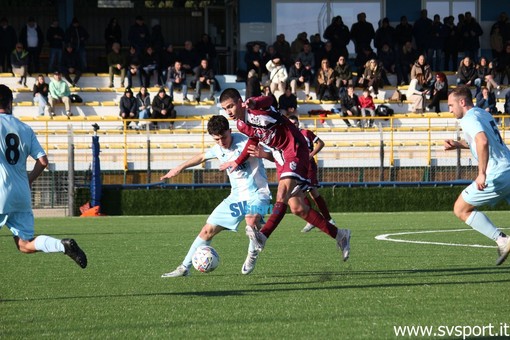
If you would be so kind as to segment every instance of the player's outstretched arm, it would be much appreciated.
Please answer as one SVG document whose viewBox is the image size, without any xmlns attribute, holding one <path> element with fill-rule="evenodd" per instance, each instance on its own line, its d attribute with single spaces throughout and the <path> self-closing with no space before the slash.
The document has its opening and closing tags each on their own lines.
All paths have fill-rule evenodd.
<svg viewBox="0 0 510 340">
<path fill-rule="evenodd" d="M 223 171 L 229 169 L 230 167 L 230 172 L 234 171 L 238 166 L 239 164 L 236 163 L 236 161 L 229 161 L 224 163 L 219 166 L 219 170 Z"/>
<path fill-rule="evenodd" d="M 273 162 L 275 161 L 272 153 L 265 150 L 260 145 L 252 145 L 248 146 L 248 151 L 251 156 L 259 158 L 263 158 Z"/>
<path fill-rule="evenodd" d="M 310 153 L 310 159 L 311 159 L 322 150 L 325 145 L 325 144 L 321 139 L 317 137 L 317 139 L 315 143 L 314 142 L 314 147 L 312 151 Z"/>
<path fill-rule="evenodd" d="M 456 141 L 452 139 L 449 139 L 444 141 L 444 150 L 446 151 L 458 149 L 469 149 L 469 147 L 466 142 L 465 140 L 457 141 Z"/>
<path fill-rule="evenodd" d="M 48 159 L 46 155 L 43 156 L 37 159 L 33 169 L 29 175 L 29 185 L 31 186 L 32 184 L 40 175 L 48 165 Z"/>
<path fill-rule="evenodd" d="M 165 180 L 163 179 L 171 178 L 179 174 L 181 171 L 194 166 L 198 165 L 202 163 L 206 160 L 205 156 L 205 152 L 197 155 L 173 169 L 172 169 L 163 176 L 160 177 L 160 180 Z"/>
</svg>

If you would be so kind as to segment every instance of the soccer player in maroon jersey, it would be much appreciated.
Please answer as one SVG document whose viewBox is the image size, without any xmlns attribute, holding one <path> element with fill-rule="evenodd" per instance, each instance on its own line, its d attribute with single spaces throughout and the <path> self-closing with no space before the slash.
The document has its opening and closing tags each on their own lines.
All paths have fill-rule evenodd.
<svg viewBox="0 0 510 340">
<path fill-rule="evenodd" d="M 314 157 L 321 151 L 324 146 L 324 142 L 310 130 L 306 129 L 299 129 L 299 118 L 295 115 L 288 116 L 288 118 L 299 130 L 305 138 L 309 152 L 309 162 L 308 177 L 310 184 L 307 190 L 310 196 L 317 206 L 322 215 L 332 224 L 335 225 L 334 221 L 331 217 L 329 210 L 325 201 L 317 189 L 319 187 L 318 176 L 318 167 Z M 316 227 L 308 222 L 307 225 L 303 228 L 302 232 L 308 232 Z M 304 202 L 311 206 L 305 194 Z"/>
<path fill-rule="evenodd" d="M 305 203 L 303 190 L 307 188 L 308 184 L 309 151 L 305 139 L 296 126 L 278 112 L 271 107 L 272 101 L 271 97 L 253 97 L 244 102 L 237 89 L 229 88 L 222 92 L 220 99 L 221 106 L 230 118 L 235 120 L 238 130 L 251 138 L 240 156 L 234 161 L 223 163 L 219 170 L 234 169 L 241 164 L 250 156 L 249 149 L 260 142 L 271 149 L 274 158 L 279 179 L 276 200 L 272 212 L 265 225 L 260 231 L 250 228 L 246 229 L 247 234 L 259 250 L 263 249 L 267 239 L 276 228 L 284 216 L 288 206 L 293 213 L 321 230 L 336 240 L 338 245 L 341 250 L 344 262 L 348 259 L 350 251 L 350 230 L 337 228 L 326 220 L 321 214 L 311 208 Z"/>
</svg>

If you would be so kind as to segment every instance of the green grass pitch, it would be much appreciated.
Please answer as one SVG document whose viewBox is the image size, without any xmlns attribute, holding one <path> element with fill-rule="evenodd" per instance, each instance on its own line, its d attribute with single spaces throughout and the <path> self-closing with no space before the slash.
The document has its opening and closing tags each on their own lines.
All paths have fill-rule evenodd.
<svg viewBox="0 0 510 340">
<path fill-rule="evenodd" d="M 63 254 L 43 254 L 23 255 L 16 250 L 10 232 L 5 228 L 0 229 L 0 339 L 20 338 L 25 339 L 138 339 L 142 338 L 183 339 L 395 339 L 394 326 L 418 325 L 427 326 L 476 326 L 510 324 L 510 263 L 495 267 L 496 249 L 388 242 L 374 239 L 377 235 L 391 233 L 469 229 L 450 212 L 333 214 L 338 226 L 352 228 L 352 257 L 344 264 L 334 241 L 319 231 L 301 234 L 304 222 L 289 214 L 270 238 L 253 274 L 246 276 L 240 274 L 248 243 L 242 222 L 239 233 L 225 232 L 219 234 L 212 244 L 221 257 L 220 266 L 212 273 L 202 274 L 194 270 L 189 278 L 161 279 L 160 274 L 173 270 L 182 260 L 207 216 L 108 217 L 94 218 L 42 218 L 36 220 L 36 232 L 61 238 L 74 237 L 88 255 L 89 265 L 84 271 Z M 476 231 L 401 235 L 399 239 L 494 246 L 492 242 Z M 493 221 L 504 228 L 510 227 L 507 212 L 489 212 Z"/>
</svg>

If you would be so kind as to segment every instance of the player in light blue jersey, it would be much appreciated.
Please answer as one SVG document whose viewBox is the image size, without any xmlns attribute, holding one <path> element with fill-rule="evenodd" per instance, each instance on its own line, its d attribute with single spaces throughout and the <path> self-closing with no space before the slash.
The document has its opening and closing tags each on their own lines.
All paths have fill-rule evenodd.
<svg viewBox="0 0 510 340">
<path fill-rule="evenodd" d="M 448 97 L 449 110 L 460 122 L 464 136 L 464 141 L 445 140 L 444 146 L 445 150 L 464 149 L 470 149 L 474 157 L 478 162 L 478 175 L 473 183 L 466 188 L 459 196 L 454 206 L 454 212 L 457 217 L 473 228 L 496 242 L 498 249 L 498 258 L 495 265 L 503 264 L 510 252 L 510 239 L 491 222 L 486 215 L 476 209 L 483 205 L 493 205 L 503 199 L 510 203 L 510 151 L 504 142 L 499 132 L 497 124 L 490 113 L 473 105 L 471 90 L 467 87 L 461 86 L 454 89 Z"/>
<path fill-rule="evenodd" d="M 214 236 L 224 230 L 236 231 L 240 222 L 245 219 L 248 228 L 260 227 L 261 218 L 271 210 L 270 202 L 271 198 L 266 175 L 262 160 L 258 158 L 251 157 L 233 171 L 228 173 L 231 185 L 231 194 L 219 204 L 211 214 L 197 237 L 191 246 L 181 265 L 171 272 L 163 274 L 162 277 L 174 277 L 187 276 L 191 274 L 189 270 L 192 264 L 192 257 L 198 247 L 210 244 Z M 211 117 L 208 123 L 208 132 L 217 144 L 208 150 L 195 156 L 171 170 L 160 179 L 162 180 L 176 176 L 183 170 L 201 164 L 207 160 L 216 158 L 222 163 L 228 162 L 237 159 L 248 142 L 248 137 L 240 133 L 232 133 L 228 121 L 225 117 L 219 115 Z M 247 257 L 242 269 L 242 274 L 249 274 L 254 270 L 258 254 L 258 252 L 250 240 Z"/>
<path fill-rule="evenodd" d="M 31 128 L 12 116 L 12 105 L 13 97 L 12 92 L 6 85 L 0 85 L 0 224 L 0 228 L 6 225 L 12 233 L 17 247 L 22 253 L 32 253 L 40 251 L 48 253 L 61 252 L 69 256 L 82 268 L 87 267 L 87 259 L 85 254 L 74 239 L 66 239 L 60 240 L 44 235 L 34 236 L 34 218 L 31 203 L 31 193 L 30 186 L 48 165 L 47 157 Z M 27 175 L 26 163 L 29 156 L 36 160 L 33 170 Z"/>
</svg>

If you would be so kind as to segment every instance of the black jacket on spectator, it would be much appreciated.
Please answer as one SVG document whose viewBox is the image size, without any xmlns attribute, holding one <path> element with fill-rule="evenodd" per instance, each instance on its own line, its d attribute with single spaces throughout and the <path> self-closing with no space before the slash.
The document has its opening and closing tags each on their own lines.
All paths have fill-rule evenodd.
<svg viewBox="0 0 510 340">
<path fill-rule="evenodd" d="M 176 112 L 175 112 L 171 97 L 166 94 L 162 99 L 159 95 L 159 94 L 154 97 L 152 104 L 152 118 L 156 119 L 167 118 L 175 118 L 176 116 Z M 162 110 L 167 110 L 168 114 L 164 117 L 161 113 Z"/>
<path fill-rule="evenodd" d="M 135 113 L 136 117 L 134 118 L 137 118 L 138 110 L 138 105 L 136 100 L 133 96 L 129 97 L 125 96 L 122 96 L 119 103 L 120 113 L 119 115 L 123 113 L 125 113 L 128 117 L 131 112 Z"/>
<path fill-rule="evenodd" d="M 292 65 L 289 70 L 288 79 L 289 84 L 291 80 L 296 80 L 299 84 L 299 79 L 302 75 L 304 79 L 304 82 L 310 82 L 311 80 L 311 72 L 304 67 L 303 66 L 298 69 L 295 65 Z"/>
</svg>

